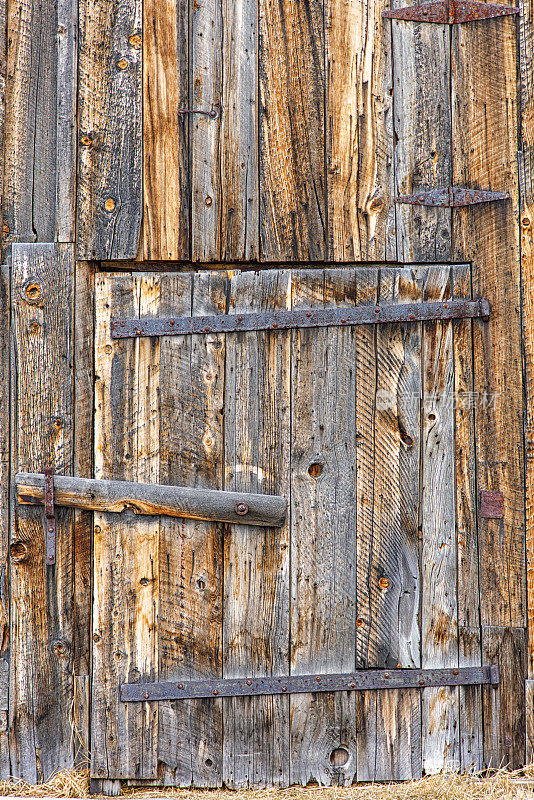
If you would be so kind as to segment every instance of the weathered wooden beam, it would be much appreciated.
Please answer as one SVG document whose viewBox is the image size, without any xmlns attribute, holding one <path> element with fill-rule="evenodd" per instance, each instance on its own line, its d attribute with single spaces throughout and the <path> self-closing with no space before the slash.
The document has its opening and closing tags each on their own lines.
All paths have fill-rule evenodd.
<svg viewBox="0 0 534 800">
<path fill-rule="evenodd" d="M 147 484 L 123 481 L 99 480 L 57 475 L 54 479 L 54 501 L 56 505 L 102 512 L 121 512 L 128 509 L 137 514 L 166 516 L 281 527 L 284 523 L 286 514 L 286 499 L 279 496 L 213 490 L 157 484 Z M 44 505 L 44 475 L 35 473 L 20 473 L 15 476 L 18 501 L 20 505 Z"/>
</svg>

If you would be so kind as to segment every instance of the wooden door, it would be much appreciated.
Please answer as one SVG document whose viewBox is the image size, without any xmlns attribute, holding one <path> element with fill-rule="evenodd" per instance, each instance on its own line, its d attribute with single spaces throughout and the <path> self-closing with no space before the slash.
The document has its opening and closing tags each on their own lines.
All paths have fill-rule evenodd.
<svg viewBox="0 0 534 800">
<path fill-rule="evenodd" d="M 169 336 L 111 339 L 112 320 L 249 313 L 444 301 L 472 296 L 469 265 L 411 267 L 362 267 L 231 272 L 97 274 L 96 295 L 95 477 L 276 495 L 287 498 L 289 512 L 282 528 L 121 514 L 95 514 L 94 551 L 92 774 L 95 778 L 149 780 L 184 786 L 323 784 L 415 777 L 447 767 L 482 767 L 482 703 L 495 703 L 496 689 L 477 686 L 313 693 L 122 703 L 118 686 L 125 683 L 343 673 L 355 670 L 479 666 L 483 663 L 476 505 L 475 415 L 483 415 L 486 399 L 476 396 L 472 349 L 488 323 L 477 319 Z"/>
</svg>

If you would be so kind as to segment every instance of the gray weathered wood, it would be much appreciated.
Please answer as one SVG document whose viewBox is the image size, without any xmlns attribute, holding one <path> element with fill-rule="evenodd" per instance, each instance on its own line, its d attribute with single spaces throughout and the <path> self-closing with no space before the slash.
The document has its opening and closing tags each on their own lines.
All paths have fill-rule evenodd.
<svg viewBox="0 0 534 800">
<path fill-rule="evenodd" d="M 120 513 L 127 509 L 137 514 L 151 515 L 162 514 L 173 517 L 273 526 L 278 527 L 284 524 L 287 501 L 282 497 L 259 494 L 219 491 L 199 488 L 172 486 L 121 481 L 94 480 L 84 478 L 56 476 L 54 480 L 54 498 L 57 505 L 88 510 Z M 44 474 L 19 473 L 15 477 L 19 504 L 44 505 Z M 240 504 L 247 504 L 249 511 L 244 515 L 237 514 L 236 507 Z"/>
<path fill-rule="evenodd" d="M 59 510 L 57 517 L 57 563 L 49 568 L 44 564 L 44 536 L 42 511 L 14 506 L 11 523 L 11 591 L 13 600 L 11 611 L 10 744 L 13 774 L 34 782 L 48 777 L 58 769 L 72 765 L 71 708 L 73 696 L 72 664 L 73 594 L 72 567 L 73 515 L 70 510 Z M 74 259 L 73 245 L 34 244 L 15 244 L 13 248 L 12 287 L 13 360 L 12 365 L 13 397 L 13 434 L 11 443 L 13 470 L 38 471 L 50 464 L 57 474 L 73 472 L 73 346 L 72 333 L 73 311 Z"/>
<path fill-rule="evenodd" d="M 225 464 L 226 488 L 290 494 L 290 333 L 246 332 L 227 339 L 225 401 Z M 223 678 L 237 678 L 252 675 L 288 674 L 290 641 L 289 608 L 290 531 L 289 516 L 286 525 L 278 529 L 267 529 L 261 537 L 249 526 L 232 526 L 225 540 L 224 559 Z M 285 696 L 229 698 L 224 702 L 223 781 L 229 787 L 264 786 L 288 786 L 290 775 L 289 727 L 289 698 Z M 290 301 L 290 273 L 284 270 L 269 270 L 232 276 L 228 305 L 235 313 L 287 308 Z"/>
<path fill-rule="evenodd" d="M 77 255 L 79 259 L 118 259 L 135 258 L 138 247 L 142 210 L 142 52 L 137 43 L 142 30 L 142 0 L 105 0 L 97 3 L 85 0 L 80 3 L 78 174 L 77 213 Z"/>
<path fill-rule="evenodd" d="M 356 653 L 355 597 L 356 593 L 356 456 L 354 435 L 356 334 L 354 329 L 334 328 L 296 331 L 292 333 L 292 377 L 291 398 L 292 420 L 291 480 L 291 675 L 350 672 L 354 669 Z M 291 782 L 304 785 L 313 780 L 325 785 L 351 785 L 356 771 L 356 733 L 354 696 L 351 692 L 332 694 L 300 694 L 291 696 L 290 732 L 291 736 Z M 355 306 L 355 270 L 299 270 L 294 272 L 292 295 L 293 309 Z"/>
<path fill-rule="evenodd" d="M 214 522 L 162 519 L 160 527 L 159 564 L 159 680 L 218 678 L 222 676 L 223 541 L 225 526 Z M 211 333 L 197 337 L 170 338 L 162 340 L 160 351 L 160 399 L 162 414 L 160 429 L 160 480 L 173 484 L 185 483 L 206 489 L 221 489 L 224 485 L 224 404 L 225 338 Z M 216 787 L 222 784 L 222 700 L 211 699 L 159 704 L 158 758 L 163 782 L 167 785 Z M 162 276 L 160 313 L 202 314 L 225 311 L 227 276 L 216 273 Z"/>
<path fill-rule="evenodd" d="M 9 728 L 8 711 L 9 667 L 9 628 L 10 598 L 8 568 L 10 503 L 10 425 L 11 419 L 10 396 L 10 275 L 8 266 L 1 266 L 0 271 L 0 533 L 0 688 L 0 779 L 8 779 L 11 775 L 8 732 Z"/>
<path fill-rule="evenodd" d="M 421 618 L 422 652 L 421 667 L 458 667 L 456 507 L 454 425 L 455 416 L 453 323 L 432 322 L 423 325 L 422 363 L 423 367 L 422 442 L 422 485 L 421 508 L 422 534 L 421 562 L 422 588 Z M 426 774 L 437 774 L 444 770 L 457 770 L 460 766 L 459 705 L 459 688 L 426 688 L 422 693 L 422 722 L 423 768 Z M 445 267 L 428 268 L 424 283 L 423 300 L 449 300 L 452 296 L 451 271 Z"/>
<path fill-rule="evenodd" d="M 363 413 L 356 415 L 358 440 L 358 502 L 357 667 L 420 667 L 419 595 L 421 583 L 418 540 L 421 365 L 421 332 L 418 325 L 378 326 L 374 339 L 367 340 L 362 358 L 358 360 L 357 392 Z M 386 780 L 418 777 L 421 773 L 421 715 L 419 693 L 411 690 L 403 692 L 369 692 L 358 698 L 358 780 Z M 424 269 L 384 269 L 362 287 L 362 295 L 388 302 L 412 302 L 421 300 Z"/>
<path fill-rule="evenodd" d="M 77 4 L 70 0 L 60 0 L 59 4 L 17 1 L 8 7 L 7 29 L 9 45 L 7 59 L 5 146 L 5 162 L 3 180 L 3 221 L 5 242 L 20 241 L 33 242 L 74 241 L 74 202 L 76 129 L 76 42 Z"/>
</svg>

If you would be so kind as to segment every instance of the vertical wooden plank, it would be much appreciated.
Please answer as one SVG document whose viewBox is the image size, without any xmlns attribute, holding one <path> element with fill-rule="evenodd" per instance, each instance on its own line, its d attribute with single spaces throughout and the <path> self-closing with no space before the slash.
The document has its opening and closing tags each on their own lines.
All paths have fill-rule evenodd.
<svg viewBox="0 0 534 800">
<path fill-rule="evenodd" d="M 376 325 L 372 349 L 368 343 L 365 358 L 357 362 L 358 476 L 358 498 L 357 667 L 420 667 L 419 597 L 421 580 L 420 576 L 418 535 L 419 507 L 421 361 L 421 336 L 420 325 Z M 358 780 L 395 780 L 421 776 L 421 714 L 419 694 L 416 689 L 386 692 L 364 692 L 358 698 Z M 378 275 L 377 300 L 386 303 L 416 302 L 421 300 L 424 271 L 407 269 L 383 268 Z M 376 286 L 368 281 L 362 285 L 363 297 L 372 301 Z M 375 369 L 369 382 L 370 363 Z"/>
<path fill-rule="evenodd" d="M 9 229 L 5 241 L 54 242 L 56 221 L 57 123 L 57 77 L 58 55 L 56 43 L 57 14 L 55 5 L 19 0 L 8 5 L 7 26 L 8 49 L 7 56 L 5 154 L 3 182 L 3 209 L 4 223 Z"/>
<path fill-rule="evenodd" d="M 421 187 L 430 188 L 451 185 L 451 155 L 450 50 L 450 26 L 391 20 L 392 34 L 394 85 L 394 118 L 395 148 L 394 167 L 396 196 L 409 194 Z M 395 209 L 395 223 L 397 243 L 397 258 L 401 261 L 450 261 L 451 245 L 451 209 L 404 204 L 396 204 Z M 393 8 L 405 6 L 404 0 L 394 0 Z"/>
<path fill-rule="evenodd" d="M 481 664 L 480 600 L 479 583 L 478 542 L 474 424 L 473 364 L 472 325 L 471 320 L 458 320 L 454 322 L 453 337 L 454 369 L 454 399 L 456 514 L 456 532 L 458 587 L 458 643 L 460 667 L 477 666 Z M 483 768 L 483 745 L 482 694 L 480 686 L 460 687 L 460 757 L 462 769 L 478 771 Z M 453 297 L 471 298 L 471 270 L 469 265 L 455 265 L 453 269 Z"/>
<path fill-rule="evenodd" d="M 222 622 L 223 526 L 217 523 L 162 518 L 160 531 L 159 680 L 222 678 Z M 224 381 L 225 342 L 223 335 L 208 334 L 200 336 L 169 337 L 161 340 L 161 453 L 160 482 L 221 490 L 224 482 L 223 459 Z M 216 787 L 222 784 L 222 700 L 208 699 L 159 704 L 159 735 L 158 758 L 164 784 Z M 195 315 L 224 313 L 226 309 L 226 280 L 224 275 L 212 273 L 163 276 L 160 313 L 164 315 Z"/>
<path fill-rule="evenodd" d="M 72 764 L 71 720 L 70 715 L 73 692 L 72 672 L 73 512 L 65 509 L 57 510 L 57 560 L 55 566 L 46 566 L 44 559 L 43 510 L 14 507 L 11 528 L 11 662 L 10 717 L 12 773 L 34 783 Z M 12 464 L 15 471 L 42 471 L 45 465 L 51 465 L 57 474 L 72 474 L 73 462 L 73 343 L 72 338 L 74 267 L 73 246 L 48 244 L 30 245 L 13 245 L 12 288 L 13 361 L 11 367 L 15 415 L 13 427 Z"/>
<path fill-rule="evenodd" d="M 78 49 L 77 45 L 78 35 L 78 0 L 58 0 L 57 9 L 57 112 L 56 183 L 55 242 L 75 242 L 76 195 L 77 83 Z M 39 157 L 40 162 L 46 153 Z"/>
<path fill-rule="evenodd" d="M 396 256 L 394 228 L 393 183 L 393 118 L 391 48 L 391 32 L 380 16 L 387 6 L 385 0 L 352 2 L 345 0 L 330 0 L 325 10 L 327 162 L 328 208 L 328 258 L 335 261 L 393 260 Z"/>
<path fill-rule="evenodd" d="M 94 778 L 156 778 L 157 704 L 123 704 L 119 702 L 117 688 L 120 682 L 157 679 L 158 550 L 159 518 L 138 519 L 126 512 L 120 516 L 95 513 L 94 542 L 92 739 L 92 758 L 91 773 Z M 95 477 L 157 482 L 159 453 L 159 422 L 157 396 L 159 389 L 159 340 L 120 341 L 111 339 L 110 320 L 117 317 L 154 313 L 159 302 L 159 281 L 156 276 L 110 276 L 102 273 L 97 276 L 96 287 L 95 374 Z"/>
<path fill-rule="evenodd" d="M 79 87 L 79 144 L 77 210 L 77 258 L 82 259 L 133 259 L 137 253 L 142 210 L 142 52 L 138 41 L 142 31 L 142 0 L 105 0 L 96 4 L 89 0 L 80 2 Z"/>
<path fill-rule="evenodd" d="M 225 489 L 280 494 L 290 497 L 290 371 L 291 333 L 249 332 L 227 336 L 226 348 L 225 427 Z M 225 538 L 223 647 L 224 651 L 224 678 L 289 674 L 289 595 L 290 537 L 289 518 L 283 528 L 261 530 L 245 525 L 230 525 Z M 223 781 L 228 787 L 263 786 L 288 786 L 290 777 L 289 726 L 289 697 L 281 696 L 230 698 L 224 701 L 223 726 Z M 271 270 L 233 275 L 228 303 L 232 313 L 290 308 L 290 272 Z"/>
<path fill-rule="evenodd" d="M 356 544 L 354 536 L 356 509 L 355 442 L 353 434 L 355 421 L 355 333 L 352 327 L 297 329 L 292 336 L 292 379 L 291 396 L 292 418 L 291 468 L 291 674 L 351 672 L 355 665 Z M 306 785 L 311 779 L 323 784 L 351 785 L 356 769 L 355 707 L 353 693 L 319 693 L 291 695 L 291 782 Z M 340 270 L 302 270 L 294 273 L 292 306 L 296 309 L 355 305 L 355 269 Z"/>
<path fill-rule="evenodd" d="M 210 0 L 195 7 L 192 20 L 192 108 L 207 111 L 218 111 L 216 119 L 202 114 L 192 114 L 192 257 L 194 261 L 225 261 L 256 260 L 259 256 L 257 113 L 257 73 L 258 39 L 257 4 L 241 0 Z"/>
<path fill-rule="evenodd" d="M 10 498 L 10 426 L 11 422 L 10 387 L 10 267 L 4 264 L 0 269 L 0 452 L 0 561 L 1 565 L 0 572 L 0 688 L 0 779 L 8 779 L 11 775 L 8 733 L 9 728 L 8 711 L 9 676 L 9 615 L 10 611 L 8 563 L 9 552 Z"/>
<path fill-rule="evenodd" d="M 259 78 L 260 108 L 259 112 L 260 164 L 259 170 L 261 260 L 320 261 L 326 255 L 326 203 L 324 115 L 325 96 L 324 63 L 324 8 L 322 0 L 299 0 L 295 3 L 284 0 L 260 0 L 259 11 L 260 44 L 259 53 Z"/>
<path fill-rule="evenodd" d="M 144 39 L 139 32 L 133 46 L 138 49 L 143 47 L 143 213 L 141 258 L 158 260 L 167 259 L 180 260 L 190 258 L 189 208 L 190 204 L 189 166 L 189 119 L 187 115 L 180 119 L 177 112 L 179 108 L 189 108 L 189 9 L 184 0 L 143 0 L 143 23 Z"/>
<path fill-rule="evenodd" d="M 527 652 L 526 715 L 527 733 L 527 763 L 531 764 L 534 760 L 534 536 L 534 293 L 532 289 L 534 278 L 534 72 L 534 3 L 530 0 L 520 0 L 519 23 L 520 119 L 521 123 L 519 149 L 520 179 L 520 243 L 521 253 L 522 313 L 526 402 L 525 419 L 526 567 L 526 582 L 528 625 Z"/>
<path fill-rule="evenodd" d="M 421 617 L 422 651 L 421 667 L 425 668 L 458 667 L 458 639 L 456 517 L 454 398 L 454 364 L 453 323 L 432 322 L 423 324 L 423 336 L 422 477 L 421 517 L 422 521 L 422 594 Z M 456 687 L 425 688 L 422 693 L 422 721 L 423 767 L 425 774 L 435 774 L 445 770 L 457 770 L 460 766 L 459 691 Z M 442 301 L 452 298 L 450 269 L 438 266 L 427 270 L 423 291 L 423 301 Z"/>
<path fill-rule="evenodd" d="M 473 261 L 473 295 L 488 297 L 491 307 L 490 322 L 477 321 L 473 324 L 475 416 L 478 491 L 487 489 L 504 492 L 504 519 L 479 519 L 479 544 L 481 625 L 499 628 L 524 626 L 526 622 L 524 540 L 523 391 L 521 365 L 520 290 L 518 211 L 517 139 L 517 74 L 516 29 L 514 19 L 504 18 L 477 25 L 453 26 L 452 89 L 453 111 L 454 185 L 509 191 L 511 200 L 455 209 L 453 213 L 453 259 Z M 495 764 L 508 763 L 515 767 L 524 763 L 524 738 L 518 739 L 513 731 L 500 728 L 500 735 L 493 728 L 495 717 L 484 714 L 485 758 Z M 517 716 L 524 720 L 524 685 L 506 684 L 506 674 L 499 693 L 500 702 L 518 708 Z M 522 641 L 518 633 L 517 647 Z"/>
<path fill-rule="evenodd" d="M 93 409 L 94 387 L 94 264 L 78 261 L 75 266 L 74 325 L 74 402 L 75 412 L 73 422 L 74 450 L 74 476 L 93 478 Z M 90 667 L 91 608 L 92 582 L 91 544 L 93 524 L 92 513 L 74 510 L 74 530 L 73 553 L 74 575 L 73 644 L 73 672 L 77 679 L 74 713 L 77 723 L 77 733 L 79 749 L 79 760 L 87 761 L 89 750 L 89 716 L 88 699 Z M 82 704 L 77 709 L 77 699 Z"/>
</svg>

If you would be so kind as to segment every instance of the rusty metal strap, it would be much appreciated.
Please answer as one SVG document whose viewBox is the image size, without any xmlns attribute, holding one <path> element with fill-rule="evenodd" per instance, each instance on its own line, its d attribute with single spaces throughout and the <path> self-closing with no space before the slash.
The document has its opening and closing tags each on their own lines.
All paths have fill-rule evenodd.
<svg viewBox="0 0 534 800">
<path fill-rule="evenodd" d="M 282 330 L 297 328 L 306 328 L 420 321 L 443 321 L 455 319 L 476 318 L 488 319 L 490 312 L 489 300 L 483 298 L 476 300 L 459 299 L 446 301 L 335 308 L 291 311 L 277 311 L 261 313 L 187 317 L 114 320 L 111 324 L 111 334 L 113 339 L 210 333 L 234 333 L 243 331 Z"/>
<path fill-rule="evenodd" d="M 56 525 L 54 501 L 54 478 L 52 468 L 44 468 L 44 494 L 45 516 L 45 556 L 47 565 L 52 565 L 56 563 Z"/>
<path fill-rule="evenodd" d="M 392 19 L 409 21 L 428 22 L 446 24 L 457 24 L 518 14 L 521 10 L 517 7 L 479 2 L 471 0 L 437 0 L 437 2 L 430 2 L 386 11 L 382 13 L 382 17 Z"/>
<path fill-rule="evenodd" d="M 413 194 L 401 196 L 395 198 L 395 203 L 441 207 L 462 207 L 477 204 L 510 199 L 509 193 L 496 191 L 471 189 L 462 187 L 442 187 L 433 189 L 421 189 Z"/>
<path fill-rule="evenodd" d="M 485 666 L 450 669 L 396 669 L 390 670 L 378 669 L 362 670 L 347 674 L 314 675 L 190 681 L 122 684 L 120 688 L 121 702 L 159 701 L 198 698 L 285 694 L 298 693 L 411 688 L 490 684 L 496 686 L 500 683 L 498 666 Z"/>
</svg>

